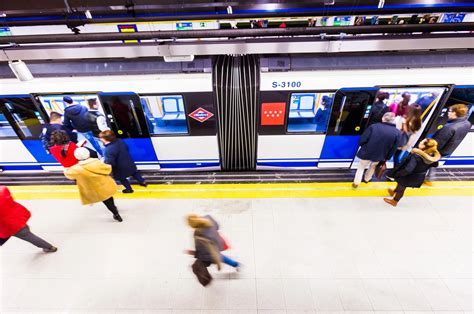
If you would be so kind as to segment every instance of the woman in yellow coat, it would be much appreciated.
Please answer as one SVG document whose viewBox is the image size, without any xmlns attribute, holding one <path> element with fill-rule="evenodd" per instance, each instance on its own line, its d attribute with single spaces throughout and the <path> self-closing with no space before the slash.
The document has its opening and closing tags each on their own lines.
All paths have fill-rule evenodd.
<svg viewBox="0 0 474 314">
<path fill-rule="evenodd" d="M 81 147 L 74 150 L 74 155 L 79 162 L 78 164 L 64 170 L 64 173 L 67 178 L 72 180 L 76 180 L 80 195 L 81 201 L 83 205 L 91 204 L 99 202 L 103 202 L 106 206 L 113 214 L 113 218 L 122 223 L 122 219 L 114 203 L 113 195 L 117 192 L 117 186 L 114 180 L 108 175 L 112 172 L 112 167 L 95 158 L 90 158 L 90 152 L 85 148 Z"/>
</svg>

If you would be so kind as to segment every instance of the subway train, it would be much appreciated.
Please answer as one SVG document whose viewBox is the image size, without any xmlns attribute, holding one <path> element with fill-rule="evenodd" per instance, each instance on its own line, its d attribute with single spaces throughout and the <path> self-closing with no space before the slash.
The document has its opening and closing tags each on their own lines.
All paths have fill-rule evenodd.
<svg viewBox="0 0 474 314">
<path fill-rule="evenodd" d="M 388 92 L 387 105 L 399 100 L 403 93 L 410 93 L 410 103 L 418 103 L 423 107 L 422 128 L 418 138 L 430 136 L 447 122 L 447 106 L 461 102 L 469 106 L 469 120 L 473 121 L 474 98 L 473 67 L 441 68 L 273 72 L 258 72 L 256 112 L 248 112 L 243 103 L 237 108 L 219 106 L 219 93 L 212 73 L 38 78 L 26 83 L 11 79 L 0 79 L 0 170 L 5 171 L 58 171 L 62 168 L 43 148 L 40 138 L 43 125 L 49 121 L 49 113 L 53 111 L 63 113 L 65 106 L 63 96 L 69 95 L 76 104 L 87 105 L 89 99 L 95 99 L 116 134 L 128 144 L 131 154 L 140 169 L 165 171 L 230 170 L 310 169 L 314 170 L 332 168 L 349 169 L 357 166 L 358 139 L 367 126 L 373 105 L 379 92 Z M 474 167 L 473 134 L 472 130 L 453 154 L 441 161 L 440 167 Z M 223 162 L 223 154 L 237 160 L 246 151 L 252 151 L 251 163 L 239 169 Z M 226 133 L 230 142 L 241 134 L 254 134 L 240 145 L 221 145 Z M 239 120 L 247 116 L 253 117 L 246 124 Z M 240 110 L 239 115 L 232 110 Z"/>
</svg>

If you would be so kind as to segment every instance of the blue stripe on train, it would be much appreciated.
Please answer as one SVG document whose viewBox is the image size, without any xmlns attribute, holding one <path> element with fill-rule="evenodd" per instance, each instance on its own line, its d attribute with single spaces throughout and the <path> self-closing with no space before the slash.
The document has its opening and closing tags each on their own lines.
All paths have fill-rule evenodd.
<svg viewBox="0 0 474 314">
<path fill-rule="evenodd" d="M 333 160 L 336 162 L 336 160 L 346 160 L 350 159 L 352 161 L 355 156 L 359 146 L 358 142 L 360 137 L 359 135 L 339 135 L 335 136 L 328 135 L 330 136 L 326 136 L 321 154 L 320 160 L 326 160 L 326 162 Z"/>
</svg>

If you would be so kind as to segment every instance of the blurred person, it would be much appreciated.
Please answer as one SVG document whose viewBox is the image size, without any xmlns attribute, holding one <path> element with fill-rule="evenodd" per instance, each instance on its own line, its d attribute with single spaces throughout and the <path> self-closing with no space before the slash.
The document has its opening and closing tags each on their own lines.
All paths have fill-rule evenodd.
<svg viewBox="0 0 474 314">
<path fill-rule="evenodd" d="M 103 131 L 110 130 L 105 115 L 100 112 L 99 109 L 96 98 L 87 99 L 89 108 L 88 112 L 87 117 L 90 127 L 90 129 L 93 134 L 94 138 L 94 144 L 98 145 L 93 147 L 97 150 L 103 151 L 103 147 L 99 139 L 99 134 Z M 100 154 L 103 155 L 103 153 Z"/>
<path fill-rule="evenodd" d="M 50 143 L 51 147 L 50 150 L 53 157 L 65 168 L 70 167 L 78 163 L 78 161 L 74 155 L 74 151 L 79 147 L 85 146 L 85 140 L 78 142 L 77 144 L 71 141 L 70 140 L 67 133 L 62 130 L 58 130 L 51 133 Z M 84 148 L 88 149 L 92 158 L 98 158 L 97 152 L 93 150 L 86 147 Z"/>
<path fill-rule="evenodd" d="M 117 186 L 114 180 L 108 175 L 112 172 L 112 167 L 95 158 L 90 158 L 89 150 L 80 146 L 74 152 L 74 156 L 79 162 L 71 167 L 64 170 L 64 174 L 68 179 L 75 180 L 77 184 L 82 204 L 85 205 L 99 202 L 103 202 L 107 208 L 113 215 L 113 219 L 122 223 L 122 219 L 114 202 L 113 196 L 117 190 Z"/>
<path fill-rule="evenodd" d="M 441 155 L 437 149 L 438 142 L 432 139 L 424 139 L 418 146 L 418 148 L 413 148 L 410 154 L 397 169 L 392 173 L 397 183 L 396 189 L 388 189 L 389 194 L 394 198 L 384 198 L 383 200 L 387 203 L 393 206 L 397 206 L 398 203 L 403 196 L 407 187 L 418 188 L 422 185 L 429 168 L 437 166 Z"/>
<path fill-rule="evenodd" d="M 127 177 L 133 176 L 139 183 L 139 185 L 146 187 L 147 183 L 138 170 L 129 152 L 128 147 L 121 139 L 117 138 L 114 132 L 110 130 L 99 133 L 100 139 L 105 146 L 104 162 L 112 166 L 112 171 L 114 179 L 118 180 L 125 188 L 122 192 L 125 193 L 132 193 L 134 192 Z"/>
<path fill-rule="evenodd" d="M 422 110 L 422 115 L 430 106 L 430 105 L 434 103 L 434 102 L 437 98 L 439 94 L 438 92 L 432 92 L 427 94 L 426 94 L 417 99 L 415 103 L 416 104 L 420 105 Z"/>
<path fill-rule="evenodd" d="M 398 148 L 394 155 L 394 164 L 395 166 L 399 164 L 403 158 L 403 157 L 414 143 L 422 126 L 421 114 L 422 114 L 420 105 L 415 104 L 408 107 L 408 113 L 406 118 L 402 118 L 401 133 L 402 131 L 402 140 L 403 146 Z"/>
<path fill-rule="evenodd" d="M 51 134 L 55 131 L 60 130 L 67 131 L 68 135 L 72 142 L 77 143 L 77 134 L 71 130 L 69 130 L 63 125 L 62 120 L 62 115 L 59 113 L 54 111 L 50 113 L 50 122 L 44 125 L 41 135 L 41 140 L 44 148 L 47 153 L 50 153 L 51 142 L 50 140 Z"/>
<path fill-rule="evenodd" d="M 380 123 L 384 114 L 390 111 L 388 107 L 385 104 L 385 100 L 389 98 L 389 93 L 387 92 L 380 91 L 377 96 L 376 101 L 373 105 L 373 107 L 371 111 L 369 119 L 368 124 L 369 125 L 376 123 Z"/>
<path fill-rule="evenodd" d="M 360 158 L 360 161 L 354 179 L 352 186 L 353 188 L 357 188 L 361 182 L 364 171 L 368 166 L 368 170 L 365 172 L 364 181 L 367 184 L 372 178 L 378 163 L 388 160 L 392 157 L 398 147 L 400 142 L 401 132 L 395 127 L 394 123 L 395 115 L 391 112 L 386 112 L 382 118 L 382 122 L 373 124 L 368 127 L 361 136 L 359 142 L 360 148 L 356 156 Z"/>
<path fill-rule="evenodd" d="M 194 229 L 193 239 L 194 237 L 195 250 L 190 250 L 186 252 L 197 259 L 193 265 L 193 272 L 197 275 L 199 280 L 203 285 L 207 285 L 212 279 L 206 268 L 215 263 L 219 271 L 221 269 L 221 262 L 234 267 L 238 272 L 240 268 L 240 263 L 221 253 L 220 252 L 226 249 L 226 245 L 225 241 L 219 233 L 219 225 L 210 215 L 200 216 L 196 214 L 189 214 L 186 218 L 188 226 Z"/>
<path fill-rule="evenodd" d="M 78 161 L 74 155 L 75 150 L 79 147 L 75 143 L 71 142 L 66 132 L 61 130 L 57 130 L 52 133 L 50 141 L 51 142 L 51 146 L 50 150 L 52 155 L 63 167 L 67 168 L 72 166 L 78 163 Z"/>
<path fill-rule="evenodd" d="M 399 102 L 395 101 L 389 106 L 389 110 L 395 114 L 397 116 L 399 116 L 406 117 L 408 113 L 409 107 L 409 102 L 411 98 L 411 96 L 408 92 L 404 92 L 401 96 L 401 98 Z"/>
<path fill-rule="evenodd" d="M 64 111 L 64 126 L 70 131 L 76 130 L 84 136 L 95 149 L 99 155 L 102 155 L 102 150 L 100 146 L 97 142 L 92 131 L 89 115 L 89 112 L 87 108 L 79 104 L 74 104 L 73 99 L 69 96 L 64 96 L 62 100 L 66 103 L 66 107 Z"/>
<path fill-rule="evenodd" d="M 330 114 L 331 110 L 331 105 L 332 101 L 331 97 L 327 96 L 323 96 L 322 98 L 322 102 L 320 107 L 317 111 L 315 116 L 316 130 L 317 131 L 319 131 L 324 132 L 326 129 Z"/>
<path fill-rule="evenodd" d="M 28 242 L 40 248 L 42 248 L 45 253 L 57 252 L 57 248 L 41 238 L 32 233 L 27 223 L 31 217 L 31 213 L 23 206 L 15 201 L 14 200 L 7 186 L 0 186 L 0 245 L 3 245 L 9 238 L 13 236 Z"/>
</svg>

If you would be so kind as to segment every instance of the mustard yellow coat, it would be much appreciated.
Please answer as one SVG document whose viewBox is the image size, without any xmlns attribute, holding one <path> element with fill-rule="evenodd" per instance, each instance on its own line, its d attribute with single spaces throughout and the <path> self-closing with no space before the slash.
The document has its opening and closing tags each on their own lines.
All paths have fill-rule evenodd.
<svg viewBox="0 0 474 314">
<path fill-rule="evenodd" d="M 112 167 L 95 158 L 89 158 L 89 159 L 81 161 L 77 164 L 64 170 L 64 173 L 67 178 L 72 180 L 76 180 L 79 191 L 82 204 L 86 205 L 103 201 L 113 196 L 117 190 L 117 185 L 113 179 L 108 175 L 112 172 Z"/>
</svg>

